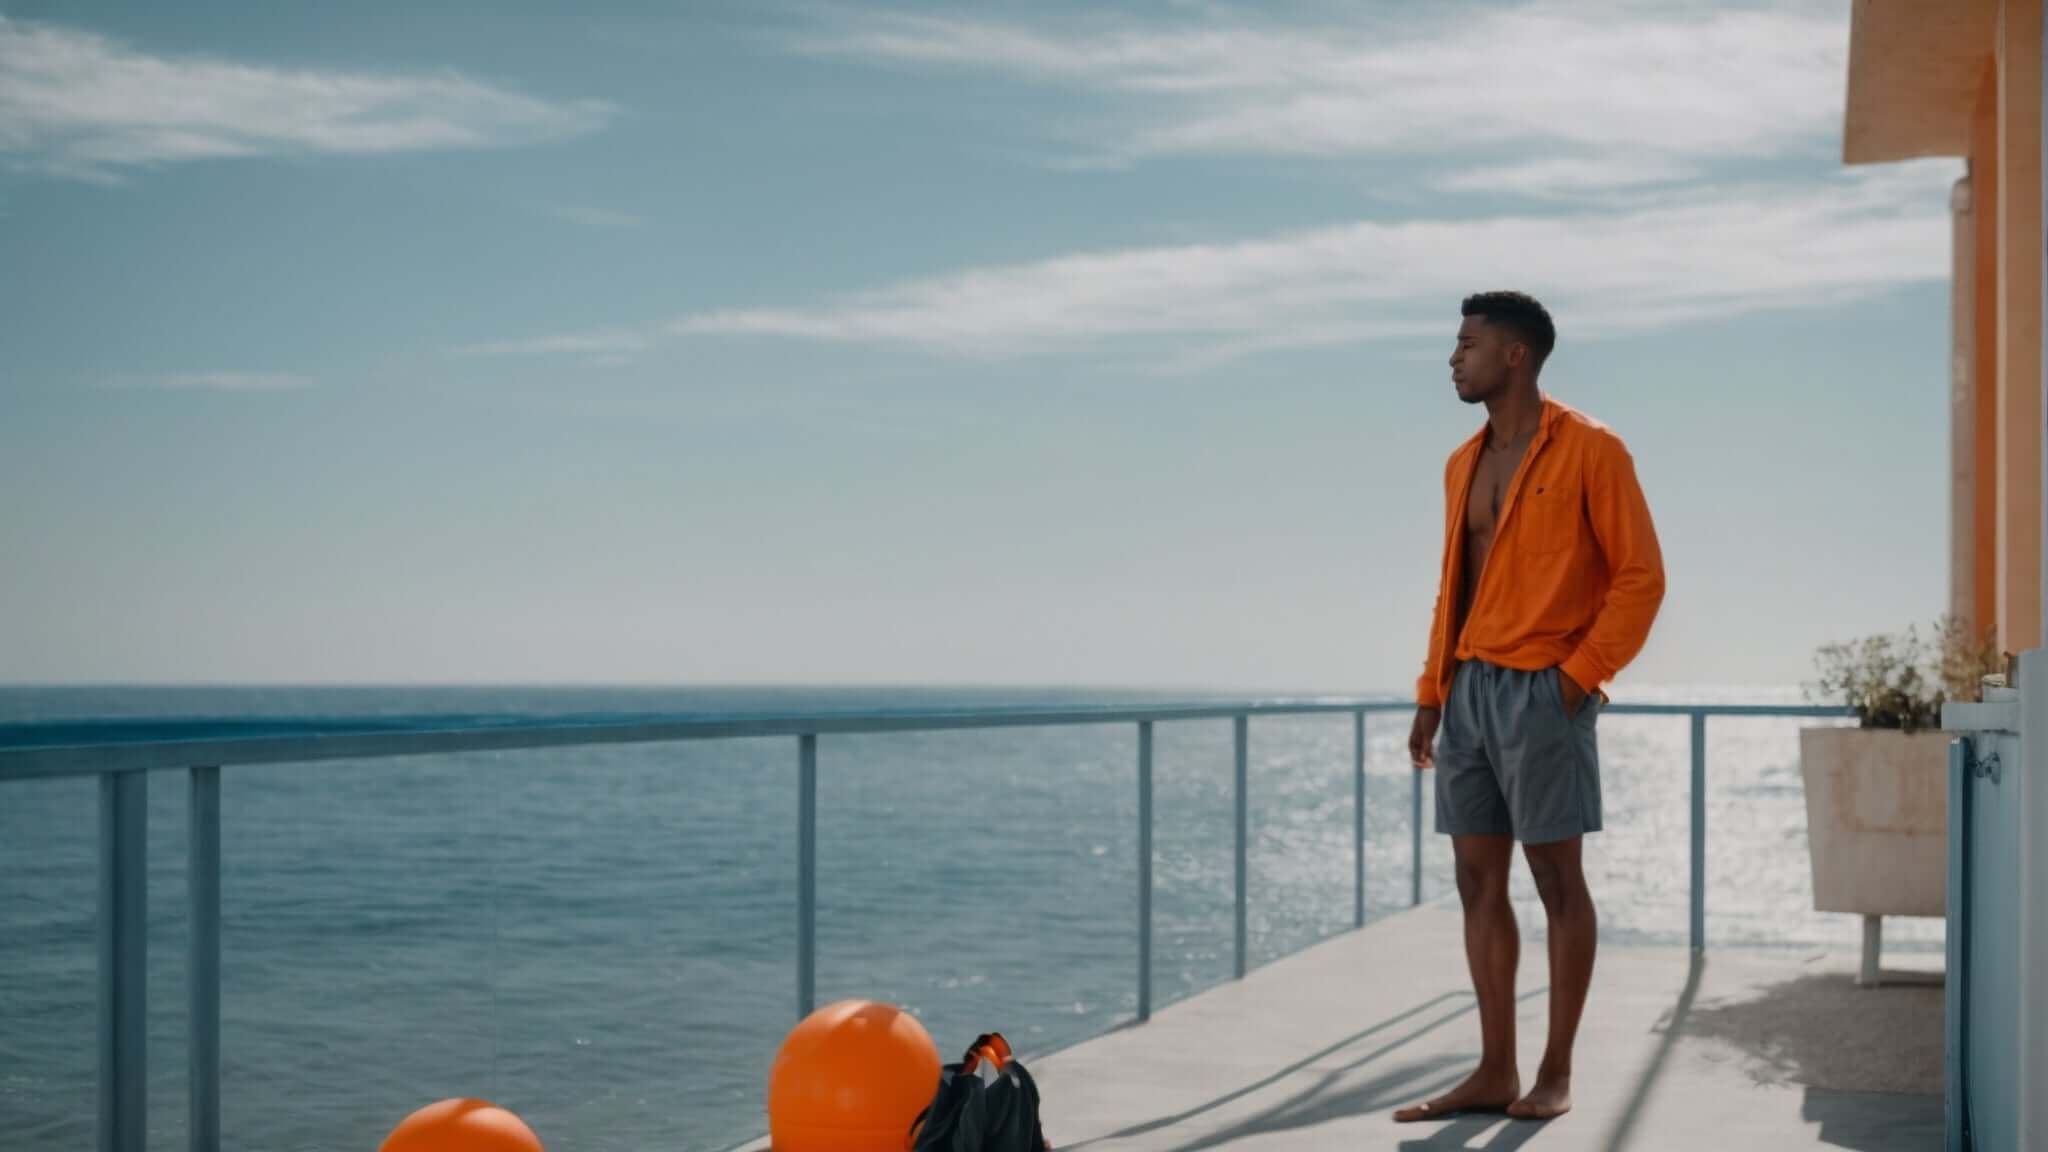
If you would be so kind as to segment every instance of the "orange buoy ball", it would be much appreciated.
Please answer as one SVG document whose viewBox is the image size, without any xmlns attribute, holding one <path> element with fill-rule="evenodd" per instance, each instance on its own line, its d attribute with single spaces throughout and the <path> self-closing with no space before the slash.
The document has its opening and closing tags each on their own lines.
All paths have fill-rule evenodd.
<svg viewBox="0 0 2048 1152">
<path fill-rule="evenodd" d="M 477 1099 L 448 1099 L 423 1107 L 403 1120 L 380 1147 L 380 1152 L 543 1152 L 542 1144 L 526 1124 L 510 1111 Z"/>
<path fill-rule="evenodd" d="M 850 999 L 819 1008 L 791 1031 L 779 1050 L 769 1075 L 768 1110 L 773 1152 L 902 1152 L 910 1125 L 935 1096 L 942 1065 L 938 1050 L 924 1027 L 910 1014 L 885 1003 Z"/>
</svg>

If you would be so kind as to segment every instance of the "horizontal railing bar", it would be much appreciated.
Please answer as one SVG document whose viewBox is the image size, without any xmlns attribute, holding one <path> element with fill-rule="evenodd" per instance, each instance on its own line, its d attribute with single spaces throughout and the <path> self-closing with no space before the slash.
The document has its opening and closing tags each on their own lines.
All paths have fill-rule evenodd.
<svg viewBox="0 0 2048 1152">
<path fill-rule="evenodd" d="M 1690 716 L 1696 714 L 1714 717 L 1795 718 L 1853 718 L 1857 713 L 1852 709 L 1836 706 L 1744 704 L 1656 704 L 1613 702 L 1602 708 L 1602 715 L 1620 714 L 1670 716 Z"/>
<path fill-rule="evenodd" d="M 698 715 L 611 721 L 557 721 L 425 730 L 410 728 L 387 731 L 148 741 L 114 741 L 48 746 L 0 746 L 0 779 L 179 768 L 195 763 L 227 765 L 406 756 L 620 743 L 664 742 L 819 734 L 863 734 L 1148 722 L 1234 717 L 1240 715 L 1305 715 L 1397 710 L 1413 706 L 1394 701 L 1345 699 L 1339 700 L 1225 701 L 1137 706 L 957 710 L 831 711 L 804 713 Z"/>
<path fill-rule="evenodd" d="M 395 717 L 386 731 L 354 730 L 172 739 L 117 739 L 60 744 L 33 743 L 33 725 L 0 732 L 0 784 L 8 780 L 188 768 L 193 764 L 228 765 L 292 763 L 615 744 L 827 734 L 858 734 L 1154 722 L 1263 716 L 1398 712 L 1413 709 L 1413 702 L 1378 699 L 1332 698 L 1324 699 L 1252 701 L 1223 700 L 1143 706 L 874 711 L 706 715 L 597 720 L 552 718 L 532 723 L 479 718 L 459 727 L 426 730 Z M 1705 705 L 1613 703 L 1604 710 L 1609 714 L 1799 718 L 1848 717 L 1847 709 L 1796 705 Z M 64 724 L 66 735 L 91 734 L 93 724 Z M 121 722 L 109 722 L 105 730 L 115 735 L 131 730 Z M 338 726 L 353 730 L 361 721 L 346 721 Z"/>
</svg>

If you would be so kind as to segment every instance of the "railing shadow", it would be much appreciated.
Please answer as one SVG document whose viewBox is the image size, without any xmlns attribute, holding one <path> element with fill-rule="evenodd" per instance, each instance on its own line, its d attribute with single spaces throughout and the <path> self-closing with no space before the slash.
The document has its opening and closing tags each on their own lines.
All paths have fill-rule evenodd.
<svg viewBox="0 0 2048 1152">
<path fill-rule="evenodd" d="M 1703 954 L 1692 953 L 1685 985 L 1661 1028 L 1663 1036 L 1639 1076 L 1605 1144 L 1607 1152 L 1634 1150 L 1637 1127 L 1680 1036 L 1719 1039 L 1746 1052 L 1770 1080 L 1886 1085 L 1882 1091 L 1847 1091 L 1807 1084 L 1801 1117 L 1820 1125 L 1819 1140 L 1827 1146 L 1866 1152 L 1893 1152 L 1939 1146 L 1943 1136 L 1942 1100 L 1939 1093 L 1939 992 L 1924 988 L 1859 989 L 1845 973 L 1809 974 L 1771 986 L 1759 997 L 1694 1009 L 1706 961 Z M 1935 1025 L 1914 1027 L 1899 1020 L 1899 1009 L 1926 1006 L 1905 1004 L 1914 992 L 1934 996 Z M 1935 1036 L 1935 1049 L 1917 1059 L 1898 1057 L 1898 1038 L 1923 1033 Z M 1897 1074 L 1890 1081 L 1872 1075 L 1873 1062 L 1890 1065 Z M 1911 1065 L 1930 1063 L 1935 1073 L 1931 1086 Z"/>
<path fill-rule="evenodd" d="M 1608 1152 L 1621 1152 L 1629 1147 L 1649 1096 L 1662 1076 L 1672 1050 L 1688 1024 L 1704 971 L 1705 957 L 1702 952 L 1691 952 L 1687 979 L 1675 1005 L 1663 1026 L 1663 1035 L 1655 1051 L 1645 1065 L 1629 1095 L 1627 1108 L 1617 1120 L 1606 1145 Z"/>
<path fill-rule="evenodd" d="M 1452 1121 L 1427 1137 L 1405 1140 L 1397 1146 L 1400 1152 L 1452 1152 L 1457 1149 L 1466 1152 L 1512 1152 L 1526 1144 L 1544 1129 L 1546 1122 L 1520 1121 L 1501 1116 L 1463 1116 Z M 1484 1145 L 1473 1142 L 1497 1126 L 1498 1130 Z"/>
<path fill-rule="evenodd" d="M 1469 993 L 1445 993 L 1330 1045 L 1253 1082 L 1187 1110 L 1085 1140 L 1059 1146 L 1063 1151 L 1145 1135 L 1180 1125 L 1264 1089 L 1362 1041 L 1395 1030 L 1453 1001 L 1461 1004 L 1320 1075 L 1316 1082 L 1256 1115 L 1187 1143 L 1176 1145 L 1173 1152 L 1201 1152 L 1251 1136 L 1311 1128 L 1343 1117 L 1389 1109 L 1406 1101 L 1438 1093 L 1455 1085 L 1469 1072 L 1468 1060 L 1444 1056 L 1396 1067 L 1362 1082 L 1340 1087 L 1347 1074 L 1378 1061 L 1446 1025 L 1472 1015 L 1477 1005 Z M 1438 1143 L 1448 1129 L 1411 1146 L 1421 1148 L 1467 1146 Z M 1519 995 L 1518 1004 L 1548 995 L 1547 985 Z M 1521 1136 L 1510 1143 L 1489 1145 L 1504 1150 L 1518 1147 L 1528 1136 Z M 1540 1125 L 1514 1125 L 1533 1135 Z"/>
</svg>

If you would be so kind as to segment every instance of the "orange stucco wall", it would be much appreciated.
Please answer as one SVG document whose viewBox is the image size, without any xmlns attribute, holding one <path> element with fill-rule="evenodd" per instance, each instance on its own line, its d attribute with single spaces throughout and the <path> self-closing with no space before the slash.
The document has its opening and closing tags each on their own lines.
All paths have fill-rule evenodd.
<svg viewBox="0 0 2048 1152">
<path fill-rule="evenodd" d="M 2041 645 L 2041 476 L 2042 424 L 2041 323 L 2042 289 L 2041 110 L 2042 25 L 2040 0 L 2008 0 L 2001 4 L 1997 49 L 1997 312 L 1999 453 L 1997 497 L 2000 638 L 2006 650 L 2016 652 Z"/>
<path fill-rule="evenodd" d="M 1995 61 L 1987 54 L 1973 128 L 1970 162 L 1974 246 L 1969 296 L 1974 323 L 1971 343 L 1975 429 L 1970 441 L 1976 457 L 1969 502 L 1975 514 L 1971 540 L 1974 553 L 1969 567 L 1972 615 L 1978 631 L 1995 627 L 2000 618 L 1998 607 L 1998 532 L 1999 422 L 1997 294 L 1998 252 L 1997 75 Z"/>
</svg>

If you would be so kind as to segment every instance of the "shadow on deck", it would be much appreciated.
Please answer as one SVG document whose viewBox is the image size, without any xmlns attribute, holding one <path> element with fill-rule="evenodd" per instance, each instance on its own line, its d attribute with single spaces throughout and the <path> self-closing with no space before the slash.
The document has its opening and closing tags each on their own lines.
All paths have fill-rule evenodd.
<svg viewBox="0 0 2048 1152">
<path fill-rule="evenodd" d="M 1939 1147 L 1942 1136 L 1942 992 L 1926 985 L 1864 989 L 1854 986 L 1855 957 L 1796 952 L 1716 951 L 1698 959 L 1685 950 L 1602 947 L 1575 1058 L 1575 1112 L 1548 1124 L 1473 1116 L 1416 1125 L 1394 1125 L 1390 1111 L 1453 1086 L 1478 1062 L 1476 1007 L 1467 985 L 1456 909 L 1431 905 L 1347 934 L 1160 1012 L 1149 1024 L 1112 1033 L 1036 1062 L 1048 1133 L 1058 1148 L 1110 1152 L 1203 1152 L 1210 1149 L 1321 1149 L 1647 1150 L 1840 1148 L 1869 1152 Z M 1542 983 L 1518 996 L 1518 1046 L 1527 1084 L 1542 1053 L 1548 990 Z M 1543 949 L 1524 941 L 1522 983 L 1545 976 Z"/>
</svg>

